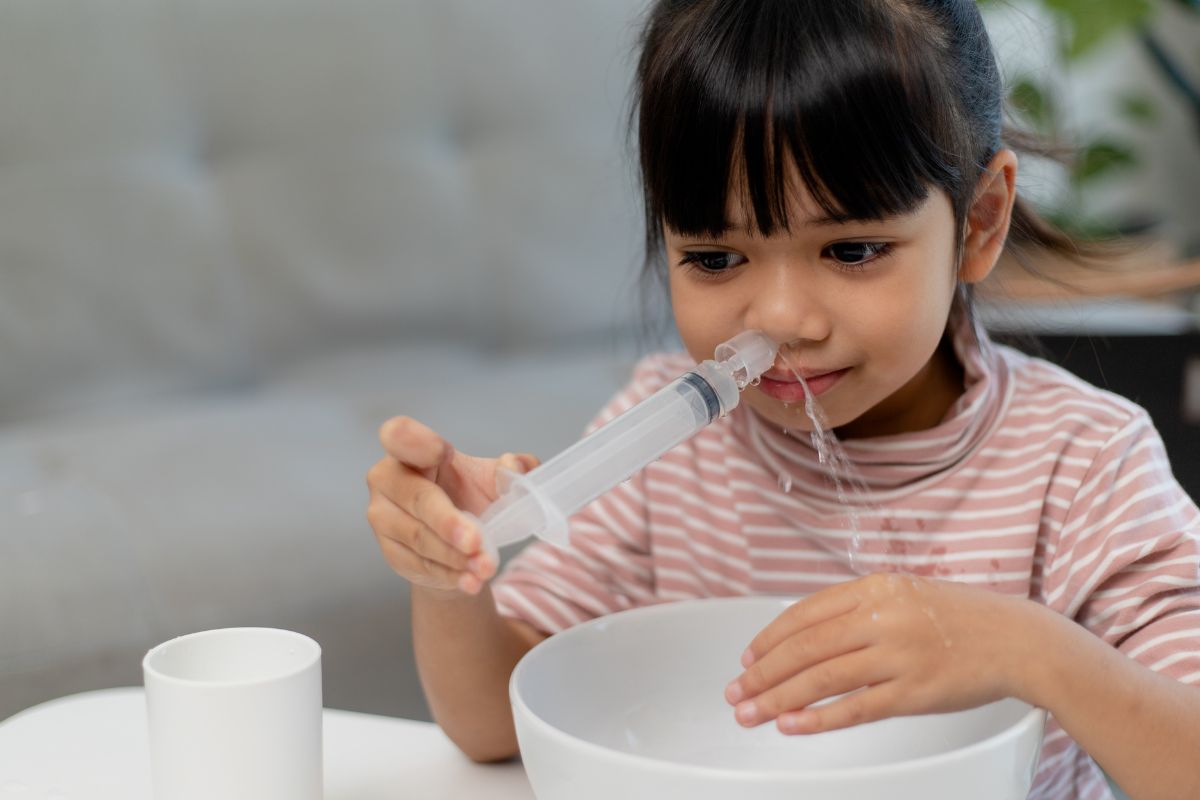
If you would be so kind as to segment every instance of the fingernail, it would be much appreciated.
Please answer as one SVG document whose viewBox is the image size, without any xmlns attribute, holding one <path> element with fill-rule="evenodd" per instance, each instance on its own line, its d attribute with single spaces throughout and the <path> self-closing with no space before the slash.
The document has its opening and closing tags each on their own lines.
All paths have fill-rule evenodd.
<svg viewBox="0 0 1200 800">
<path fill-rule="evenodd" d="M 735 705 L 743 699 L 744 693 L 739 681 L 735 680 L 726 687 L 725 696 L 728 702 Z"/>
<path fill-rule="evenodd" d="M 748 668 L 754 663 L 755 657 L 751 649 L 747 648 L 741 656 L 741 662 L 743 666 Z"/>
<path fill-rule="evenodd" d="M 471 526 L 464 522 L 459 522 L 454 529 L 453 538 L 455 546 L 463 552 L 469 554 L 474 552 L 472 537 L 473 533 Z"/>
<path fill-rule="evenodd" d="M 756 717 L 757 712 L 756 707 L 753 701 L 749 701 L 739 704 L 735 711 L 735 715 L 738 721 L 744 725 L 748 725 L 754 722 Z"/>
<path fill-rule="evenodd" d="M 796 712 L 785 715 L 780 718 L 780 728 L 786 731 L 797 732 L 814 727 L 815 722 L 815 715 L 812 711 L 806 710 Z"/>
<path fill-rule="evenodd" d="M 486 555 L 479 555 L 468 559 L 467 564 L 468 569 L 481 580 L 485 580 L 493 573 L 491 561 Z"/>
</svg>

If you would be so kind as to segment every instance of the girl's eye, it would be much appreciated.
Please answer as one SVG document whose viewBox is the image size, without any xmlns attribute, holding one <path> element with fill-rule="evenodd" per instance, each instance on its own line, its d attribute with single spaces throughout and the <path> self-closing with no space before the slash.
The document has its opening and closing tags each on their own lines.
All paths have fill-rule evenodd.
<svg viewBox="0 0 1200 800">
<path fill-rule="evenodd" d="M 840 266 L 849 267 L 859 267 L 887 254 L 892 244 L 885 242 L 839 242 L 828 246 L 824 253 L 838 262 Z"/>
<path fill-rule="evenodd" d="M 717 277 L 741 263 L 737 259 L 745 260 L 743 256 L 728 252 L 718 251 L 685 251 L 679 263 L 682 266 L 691 266 L 693 271 L 705 277 Z"/>
</svg>

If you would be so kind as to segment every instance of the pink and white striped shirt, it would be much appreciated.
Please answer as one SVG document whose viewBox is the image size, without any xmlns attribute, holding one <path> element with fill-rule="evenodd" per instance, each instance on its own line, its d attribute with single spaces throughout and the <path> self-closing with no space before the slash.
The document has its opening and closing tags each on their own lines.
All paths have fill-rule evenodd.
<svg viewBox="0 0 1200 800">
<path fill-rule="evenodd" d="M 858 514 L 861 571 L 895 570 L 974 584 L 1037 601 L 1071 618 L 1132 658 L 1183 683 L 1200 684 L 1200 512 L 1173 477 L 1160 437 L 1143 409 L 1124 399 L 1085 383 L 1060 368 L 1010 349 L 960 334 L 954 343 L 966 376 L 966 391 L 937 427 L 913 433 L 843 443 L 866 487 L 866 511 Z M 854 528 L 805 432 L 794 435 L 767 423 L 744 404 L 579 512 L 571 521 L 571 549 L 536 542 L 514 558 L 493 585 L 499 610 L 550 634 L 600 615 L 655 603 L 694 598 L 763 594 L 802 596 L 856 576 L 846 558 Z M 1049 720 L 1031 798 L 1092 800 L 1112 796 L 1098 767 L 1053 719 Z M 631 381 L 588 427 L 595 429 L 696 365 L 686 354 L 657 354 L 639 361 Z"/>
</svg>

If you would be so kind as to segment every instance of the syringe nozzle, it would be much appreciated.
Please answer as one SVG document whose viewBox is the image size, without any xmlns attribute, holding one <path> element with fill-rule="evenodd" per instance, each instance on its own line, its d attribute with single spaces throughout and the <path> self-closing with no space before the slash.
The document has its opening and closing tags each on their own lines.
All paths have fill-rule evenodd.
<svg viewBox="0 0 1200 800">
<path fill-rule="evenodd" d="M 714 357 L 717 362 L 727 362 L 733 377 L 739 387 L 743 387 L 760 376 L 773 365 L 778 347 L 768 336 L 757 330 L 746 330 L 715 348 Z"/>
</svg>

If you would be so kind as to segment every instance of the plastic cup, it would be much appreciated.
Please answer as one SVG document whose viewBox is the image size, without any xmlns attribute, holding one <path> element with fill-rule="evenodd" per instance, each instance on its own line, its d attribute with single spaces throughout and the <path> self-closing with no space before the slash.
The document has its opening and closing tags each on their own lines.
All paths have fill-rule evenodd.
<svg viewBox="0 0 1200 800">
<path fill-rule="evenodd" d="M 320 800 L 323 792 L 321 650 L 316 641 L 296 632 L 267 628 L 229 628 L 194 633 L 166 641 L 150 650 L 143 660 L 154 798 L 163 800 Z"/>
</svg>

